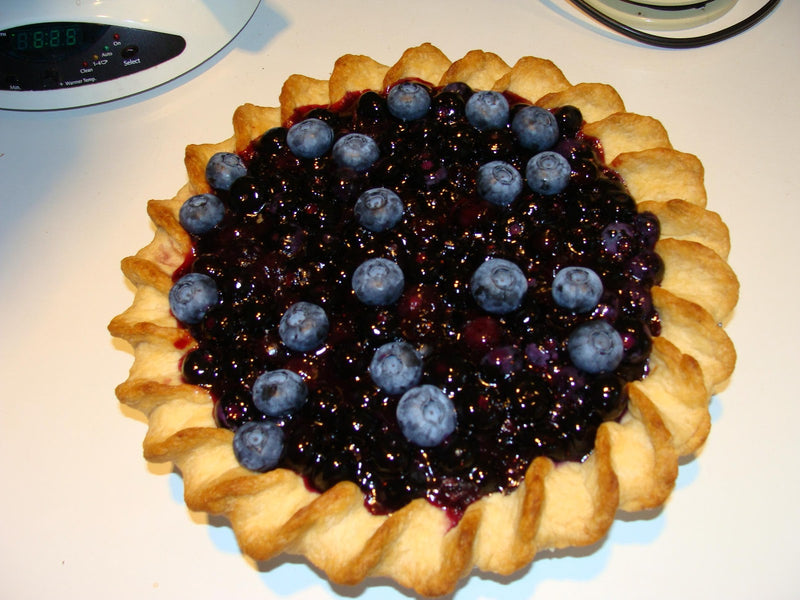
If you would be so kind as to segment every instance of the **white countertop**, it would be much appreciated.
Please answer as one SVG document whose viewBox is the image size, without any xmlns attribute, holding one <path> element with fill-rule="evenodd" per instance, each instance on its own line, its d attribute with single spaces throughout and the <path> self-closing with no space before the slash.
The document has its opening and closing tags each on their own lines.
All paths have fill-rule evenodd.
<svg viewBox="0 0 800 600">
<path fill-rule="evenodd" d="M 240 556 L 229 528 L 221 521 L 185 509 L 181 481 L 168 466 L 147 464 L 141 457 L 144 419 L 116 403 L 113 388 L 126 378 L 132 358 L 125 345 L 112 340 L 105 329 L 110 318 L 128 306 L 133 296 L 119 269 L 119 260 L 149 242 L 152 233 L 145 211 L 146 199 L 171 197 L 184 182 L 183 153 L 186 143 L 220 141 L 231 134 L 230 115 L 240 102 L 275 105 L 282 82 L 291 72 L 326 78 L 336 56 L 359 52 L 391 65 L 407 47 L 430 40 L 454 60 L 475 47 L 494 51 L 511 64 L 524 54 L 554 59 L 571 82 L 596 81 L 613 84 L 631 111 L 660 118 L 677 149 L 699 155 L 705 166 L 710 209 L 720 212 L 732 230 L 731 262 L 741 281 L 741 299 L 729 329 L 740 358 L 730 386 L 712 402 L 713 429 L 702 455 L 682 466 L 675 491 L 665 508 L 636 520 L 618 520 L 605 540 L 593 547 L 540 557 L 531 567 L 508 579 L 474 575 L 455 593 L 455 599 L 648 598 L 791 598 L 800 596 L 797 537 L 800 532 L 800 476 L 795 457 L 800 449 L 800 395 L 794 382 L 798 369 L 798 280 L 800 93 L 800 2 L 785 0 L 768 19 L 739 37 L 701 49 L 673 51 L 641 46 L 602 29 L 563 0 L 354 2 L 266 0 L 234 43 L 201 67 L 160 88 L 106 105 L 56 112 L 0 112 L 0 474 L 1 478 L 0 597 L 14 599 L 330 598 L 389 599 L 409 596 L 383 581 L 352 589 L 333 586 L 302 561 L 281 558 L 258 566 Z M 741 0 L 730 18 L 752 11 L 762 0 Z"/>
</svg>

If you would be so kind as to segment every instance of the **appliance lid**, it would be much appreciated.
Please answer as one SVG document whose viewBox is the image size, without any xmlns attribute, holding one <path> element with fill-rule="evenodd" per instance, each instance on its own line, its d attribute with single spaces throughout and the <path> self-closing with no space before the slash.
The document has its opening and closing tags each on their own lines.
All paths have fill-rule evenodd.
<svg viewBox="0 0 800 600">
<path fill-rule="evenodd" d="M 129 96 L 161 85 L 197 67 L 225 47 L 245 26 L 258 6 L 260 0 L 172 0 L 168 2 L 137 0 L 95 0 L 91 2 L 44 0 L 31 0 L 0 8 L 0 109 L 27 110 L 50 110 L 90 105 Z"/>
</svg>

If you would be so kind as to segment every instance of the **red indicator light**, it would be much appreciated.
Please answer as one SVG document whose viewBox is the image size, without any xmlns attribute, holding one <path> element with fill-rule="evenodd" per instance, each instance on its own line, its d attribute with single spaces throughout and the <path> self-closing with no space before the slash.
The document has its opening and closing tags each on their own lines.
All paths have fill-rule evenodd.
<svg viewBox="0 0 800 600">
<path fill-rule="evenodd" d="M 119 33 L 115 33 L 113 34 L 113 38 L 115 41 L 119 41 L 120 37 L 120 35 Z"/>
</svg>

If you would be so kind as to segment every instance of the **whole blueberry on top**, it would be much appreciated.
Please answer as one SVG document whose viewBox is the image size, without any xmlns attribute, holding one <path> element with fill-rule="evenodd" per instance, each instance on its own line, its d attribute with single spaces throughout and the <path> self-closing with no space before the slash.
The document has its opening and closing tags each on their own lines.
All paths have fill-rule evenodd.
<svg viewBox="0 0 800 600">
<path fill-rule="evenodd" d="M 286 346 L 293 350 L 304 352 L 312 351 L 320 347 L 327 337 L 329 330 L 329 320 L 323 308 L 310 302 L 300 301 L 290 306 L 283 315 L 279 323 L 279 336 Z"/>
<path fill-rule="evenodd" d="M 270 421 L 252 421 L 243 425 L 235 431 L 233 442 L 233 449 L 235 457 L 244 468 L 257 472 L 266 472 L 276 467 L 282 456 L 284 447 L 284 437 L 283 430 L 276 424 Z"/>
<path fill-rule="evenodd" d="M 507 206 L 513 202 L 523 189 L 523 180 L 518 171 L 511 165 L 502 161 L 493 161 L 482 165 L 479 169 L 477 177 L 477 190 L 479 195 L 487 201 L 500 206 Z"/>
<path fill-rule="evenodd" d="M 488 312 L 498 314 L 504 314 L 516 310 L 520 305 L 528 287 L 528 282 L 523 272 L 516 264 L 504 259 L 490 259 L 481 264 L 474 273 L 470 281 L 470 289 L 473 296 L 479 306 Z"/>
<path fill-rule="evenodd" d="M 353 274 L 352 281 L 352 288 L 361 302 L 368 305 L 374 306 L 391 304 L 397 300 L 402 293 L 404 285 L 404 274 L 398 265 L 392 261 L 384 258 L 373 258 L 365 261 L 358 266 Z"/>
<path fill-rule="evenodd" d="M 552 287 L 552 297 L 557 305 L 577 313 L 586 313 L 595 308 L 603 293 L 603 284 L 596 272 L 589 268 L 571 266 L 560 269 L 555 276 Z"/>
<path fill-rule="evenodd" d="M 378 158 L 380 154 L 377 143 L 369 136 L 359 133 L 350 133 L 343 136 L 336 141 L 333 147 L 333 160 L 341 167 L 348 168 L 358 172 L 366 171 Z"/>
<path fill-rule="evenodd" d="M 560 154 L 550 151 L 544 151 L 533 156 L 528 162 L 526 168 L 526 180 L 530 188 L 535 192 L 545 195 L 553 195 L 561 192 L 566 188 L 570 180 L 571 170 L 569 162 Z"/>
<path fill-rule="evenodd" d="M 179 221 L 182 227 L 189 233 L 193 235 L 200 236 L 214 229 L 222 220 L 225 214 L 225 205 L 217 196 L 209 193 L 192 196 L 184 202 L 179 211 Z"/>
<path fill-rule="evenodd" d="M 356 202 L 354 209 L 355 214 L 361 225 L 372 232 L 381 232 L 392 228 L 402 219 L 404 208 L 403 202 L 395 192 L 383 187 L 368 189 L 361 194 Z"/>
<path fill-rule="evenodd" d="M 396 413 L 398 423 L 403 434 L 407 440 L 416 445 L 424 448 L 438 446 L 455 430 L 457 423 L 456 413 L 452 400 L 438 387 L 428 384 L 409 389 L 401 398 L 397 406 Z"/>
<path fill-rule="evenodd" d="M 391 88 L 387 97 L 387 105 L 390 112 L 395 117 L 404 121 L 409 121 L 418 119 L 424 116 L 430 108 L 431 104 L 431 99 L 428 91 L 424 86 L 414 82 L 407 81 L 398 84 Z"/>
<path fill-rule="evenodd" d="M 293 413 L 305 403 L 308 392 L 305 382 L 299 374 L 286 369 L 278 369 L 262 373 L 255 381 L 252 390 L 253 401 L 256 407 L 267 416 L 277 417 Z"/>
<path fill-rule="evenodd" d="M 375 352 L 369 368 L 370 375 L 377 386 L 387 394 L 396 394 L 405 392 L 419 383 L 422 373 L 422 357 L 411 344 L 403 341 L 396 341 L 383 345 Z"/>
<path fill-rule="evenodd" d="M 316 158 L 325 154 L 333 146 L 334 131 L 326 122 L 316 118 L 309 118 L 293 125 L 287 132 L 287 143 L 292 153 L 299 158 Z"/>
<path fill-rule="evenodd" d="M 567 350 L 574 365 L 579 369 L 592 374 L 611 372 L 616 369 L 622 360 L 624 349 L 621 335 L 608 322 L 600 320 L 592 320 L 579 325 L 570 335 L 567 341 Z"/>
<path fill-rule="evenodd" d="M 465 113 L 469 122 L 475 127 L 480 130 L 500 129 L 508 123 L 510 110 L 508 101 L 502 93 L 493 91 L 478 91 L 468 98 L 465 108 Z"/>
<path fill-rule="evenodd" d="M 211 156 L 206 166 L 205 173 L 207 182 L 212 188 L 222 190 L 229 190 L 234 181 L 247 174 L 247 169 L 241 157 L 234 153 L 226 152 L 218 152 Z"/>
<path fill-rule="evenodd" d="M 554 115 L 548 110 L 535 106 L 526 106 L 518 111 L 512 120 L 512 130 L 517 137 L 521 145 L 527 149 L 534 151 L 540 151 L 552 148 L 558 139 L 559 135 L 558 123 Z"/>
<path fill-rule="evenodd" d="M 169 301 L 170 309 L 177 320 L 185 324 L 196 324 L 203 320 L 211 307 L 215 306 L 219 301 L 219 293 L 215 280 L 209 276 L 199 273 L 188 273 L 175 282 L 169 291 Z"/>
</svg>

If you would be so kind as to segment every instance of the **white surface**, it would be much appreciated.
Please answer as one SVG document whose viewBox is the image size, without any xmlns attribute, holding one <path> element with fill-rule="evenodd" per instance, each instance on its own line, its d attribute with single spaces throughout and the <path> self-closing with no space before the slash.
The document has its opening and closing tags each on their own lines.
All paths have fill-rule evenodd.
<svg viewBox="0 0 800 600">
<path fill-rule="evenodd" d="M 95 0 L 83 3 L 78 0 L 73 3 L 55 0 L 25 0 L 0 9 L 0 25 L 2 29 L 48 22 L 66 21 L 118 26 L 178 35 L 186 40 L 186 47 L 180 54 L 167 61 L 142 71 L 98 83 L 44 91 L 12 91 L 0 90 L 0 109 L 44 110 L 84 106 L 121 98 L 156 87 L 196 67 L 222 49 L 246 24 L 258 5 L 260 0 L 171 0 L 167 2 L 132 0 Z"/>
<path fill-rule="evenodd" d="M 742 282 L 741 299 L 729 329 L 739 351 L 738 368 L 728 389 L 712 402 L 713 429 L 703 454 L 682 467 L 677 486 L 665 509 L 638 520 L 618 520 L 606 540 L 593 548 L 540 557 L 532 567 L 511 578 L 473 576 L 454 594 L 457 600 L 489 599 L 797 598 L 800 482 L 796 460 L 800 448 L 797 341 L 800 336 L 797 314 L 800 205 L 797 186 L 800 79 L 795 61 L 800 54 L 800 3 L 787 0 L 760 26 L 725 43 L 697 50 L 669 51 L 641 46 L 604 31 L 562 1 L 513 0 L 503 4 L 460 1 L 381 3 L 268 0 L 233 45 L 203 67 L 163 87 L 132 98 L 95 107 L 50 113 L 0 112 L 0 383 L 0 516 L 0 598 L 19 599 L 337 598 L 388 599 L 408 597 L 389 584 L 349 589 L 332 586 L 301 561 L 279 559 L 257 567 L 240 556 L 225 524 L 187 511 L 181 499 L 181 481 L 165 466 L 148 466 L 140 456 L 144 422 L 115 401 L 113 387 L 125 379 L 132 358 L 123 344 L 112 341 L 104 329 L 111 317 L 129 305 L 132 297 L 117 264 L 152 237 L 144 202 L 151 197 L 169 197 L 183 184 L 182 153 L 187 142 L 219 141 L 231 134 L 230 114 L 244 100 L 274 105 L 285 76 L 295 72 L 326 78 L 334 59 L 345 52 L 364 53 L 391 64 L 406 47 L 431 40 L 453 59 L 476 47 L 493 50 L 510 62 L 527 53 L 554 59 L 572 82 L 599 81 L 614 84 L 631 111 L 656 116 L 664 123 L 676 148 L 699 155 L 705 164 L 710 207 L 723 215 L 731 229 L 733 248 L 730 259 Z M 756 2 L 740 1 L 733 12 L 749 13 Z"/>
</svg>

